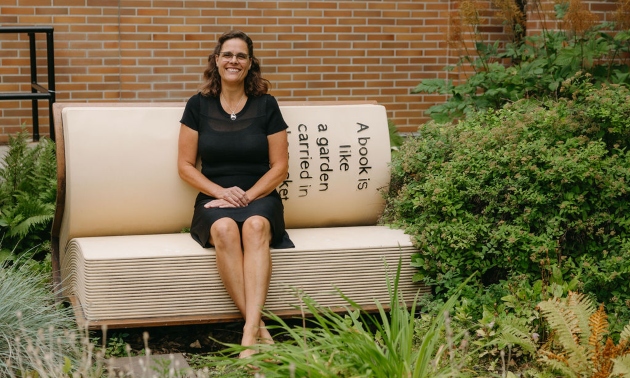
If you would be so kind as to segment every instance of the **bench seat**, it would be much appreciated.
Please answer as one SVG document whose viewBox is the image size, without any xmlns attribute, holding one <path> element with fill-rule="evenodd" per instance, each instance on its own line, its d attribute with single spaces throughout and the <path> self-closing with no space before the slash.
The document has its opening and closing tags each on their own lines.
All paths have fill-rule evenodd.
<svg viewBox="0 0 630 378">
<path fill-rule="evenodd" d="M 90 321 L 150 318 L 157 316 L 197 315 L 234 316 L 238 311 L 223 288 L 216 267 L 214 250 L 201 248 L 187 233 L 172 234 L 77 238 L 72 240 L 62 268 L 82 307 L 85 318 Z M 300 303 L 293 290 L 300 289 L 307 293 L 322 306 L 333 307 L 340 304 L 337 288 L 362 306 L 374 305 L 374 300 L 388 297 L 384 272 L 395 274 L 399 256 L 407 261 L 408 253 L 413 250 L 408 237 L 400 231 L 382 226 L 289 229 L 290 236 L 296 245 L 295 249 L 272 250 L 274 268 L 266 308 L 273 312 L 284 312 L 299 308 Z M 401 280 L 411 282 L 414 271 L 409 264 L 404 264 L 401 274 Z M 411 299 L 415 296 L 417 288 L 406 285 L 403 294 Z"/>
</svg>

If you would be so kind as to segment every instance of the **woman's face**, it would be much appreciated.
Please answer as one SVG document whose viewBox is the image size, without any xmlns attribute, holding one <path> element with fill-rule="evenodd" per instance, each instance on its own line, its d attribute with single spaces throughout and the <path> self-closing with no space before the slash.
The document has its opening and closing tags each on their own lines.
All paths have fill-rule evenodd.
<svg viewBox="0 0 630 378">
<path fill-rule="evenodd" d="M 218 55 L 215 57 L 218 70 L 223 82 L 233 84 L 243 83 L 250 67 L 251 61 L 251 57 L 249 56 L 246 42 L 238 38 L 233 38 L 224 42 Z"/>
</svg>

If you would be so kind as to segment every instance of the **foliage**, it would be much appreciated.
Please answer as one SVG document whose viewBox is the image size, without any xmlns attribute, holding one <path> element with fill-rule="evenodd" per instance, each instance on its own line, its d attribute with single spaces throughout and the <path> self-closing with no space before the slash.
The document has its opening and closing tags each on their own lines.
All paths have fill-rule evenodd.
<svg viewBox="0 0 630 378">
<path fill-rule="evenodd" d="M 630 261 L 625 257 L 630 244 L 629 193 L 630 157 L 628 153 L 630 126 L 630 92 L 625 87 L 615 86 L 596 87 L 579 77 L 563 83 L 563 87 L 574 86 L 574 99 L 561 98 L 555 101 L 522 100 L 501 109 L 478 113 L 452 126 L 430 122 L 420 127 L 418 137 L 408 138 L 392 161 L 392 179 L 384 220 L 406 229 L 419 249 L 413 263 L 419 269 L 415 278 L 433 286 L 437 295 L 447 296 L 472 271 L 480 271 L 482 280 L 468 287 L 469 298 L 513 277 L 526 278 L 532 286 L 537 281 L 538 295 L 548 295 L 550 284 L 556 283 L 552 290 L 580 289 L 608 305 L 611 313 L 622 310 L 630 299 Z M 531 295 L 530 299 L 545 300 Z"/>
<path fill-rule="evenodd" d="M 127 333 L 114 333 L 111 337 L 107 337 L 107 332 L 106 328 L 103 332 L 103 337 L 96 337 L 92 338 L 91 342 L 96 345 L 101 345 L 100 350 L 105 358 L 126 357 L 130 357 L 134 354 L 132 354 L 130 345 L 123 340 L 130 335 Z"/>
<path fill-rule="evenodd" d="M 398 292 L 400 269 L 399 265 L 395 281 L 389 285 L 391 311 L 387 314 L 382 305 L 377 302 L 380 318 L 361 313 L 357 304 L 344 296 L 351 307 L 344 315 L 320 306 L 308 296 L 298 293 L 303 304 L 303 311 L 313 315 L 308 321 L 313 327 L 307 327 L 306 317 L 302 327 L 292 327 L 274 314 L 267 314 L 272 320 L 280 325 L 285 341 L 274 344 L 257 344 L 259 352 L 247 359 L 235 361 L 229 356 L 239 353 L 244 347 L 232 345 L 223 352 L 225 356 L 206 358 L 207 363 L 219 366 L 235 364 L 244 367 L 254 367 L 266 377 L 309 376 L 328 377 L 440 377 L 461 376 L 459 361 L 452 360 L 446 354 L 453 351 L 456 337 L 452 337 L 449 345 L 440 344 L 439 334 L 444 328 L 456 297 L 449 299 L 431 321 L 421 339 L 416 341 L 414 312 L 416 301 L 412 302 L 410 310 Z"/>
<path fill-rule="evenodd" d="M 403 136 L 400 135 L 394 122 L 390 120 L 388 120 L 388 125 L 390 144 L 392 151 L 397 151 L 400 146 L 403 142 L 404 140 Z"/>
<path fill-rule="evenodd" d="M 30 257 L 39 255 L 43 252 L 49 250 L 50 236 L 50 229 L 55 209 L 56 183 L 56 170 L 55 145 L 49 138 L 43 138 L 35 145 L 29 145 L 28 140 L 28 134 L 24 131 L 14 136 L 9 136 L 9 149 L 0 168 L 0 243 L 3 247 L 0 251 L 0 260 L 19 258 L 23 254 L 28 253 Z"/>
<path fill-rule="evenodd" d="M 454 350 L 455 355 L 463 362 L 462 371 L 471 375 L 485 377 L 496 375 L 505 377 L 510 374 L 518 374 L 522 377 L 538 376 L 535 359 L 540 335 L 535 330 L 538 317 L 537 311 L 532 311 L 534 305 L 526 311 L 515 313 L 509 313 L 502 310 L 501 305 L 490 306 L 482 303 L 478 299 L 484 297 L 495 297 L 499 294 L 495 292 L 484 295 L 471 296 L 470 293 L 463 294 L 454 306 L 453 314 L 448 323 L 448 328 L 451 334 L 460 334 L 464 335 L 459 347 Z M 420 300 L 419 305 L 426 313 L 416 320 L 416 336 L 421 337 L 426 331 L 426 325 L 435 311 L 444 302 L 438 298 L 425 297 Z M 442 343 L 447 344 L 449 333 L 445 331 L 441 336 Z M 477 314 L 481 307 L 481 315 Z"/>
<path fill-rule="evenodd" d="M 542 30 L 541 34 L 518 38 L 502 47 L 500 43 L 486 44 L 475 26 L 479 24 L 478 18 L 470 15 L 480 13 L 475 1 L 468 1 L 469 6 L 462 6 L 459 17 L 452 21 L 453 28 L 459 32 L 452 33 L 450 43 L 464 48 L 459 61 L 455 67 L 447 67 L 447 71 L 472 72 L 462 83 L 449 79 L 424 79 L 411 93 L 437 93 L 450 96 L 446 102 L 432 106 L 427 112 L 437 122 L 448 122 L 480 110 L 501 108 L 504 104 L 527 98 L 571 98 L 574 88 L 568 87 L 561 91 L 562 83 L 580 73 L 585 73 L 590 83 L 609 83 L 630 85 L 630 72 L 627 58 L 630 51 L 630 30 L 610 31 L 616 25 L 608 22 L 596 24 L 594 15 L 587 10 L 568 2 L 560 3 L 556 9 L 558 17 L 569 30 Z M 461 32 L 462 27 L 467 25 L 474 31 L 470 39 L 476 41 L 473 54 L 466 47 L 466 41 Z M 521 22 L 514 25 L 514 34 L 522 35 Z M 506 12 L 513 15 L 510 20 L 524 17 L 517 12 Z M 616 23 L 621 27 L 625 26 L 621 19 Z M 540 6 L 539 2 L 534 1 L 533 6 Z"/>
<path fill-rule="evenodd" d="M 67 369 L 75 359 L 73 344 L 76 326 L 70 309 L 61 307 L 54 302 L 54 294 L 49 288 L 42 285 L 44 278 L 35 274 L 25 266 L 19 267 L 15 265 L 11 268 L 0 266 L 0 376 L 13 376 L 17 373 L 22 372 L 28 373 L 55 366 L 59 369 Z"/>
<path fill-rule="evenodd" d="M 540 350 L 541 361 L 546 364 L 554 371 L 560 373 L 564 377 L 587 377 L 600 378 L 609 377 L 613 370 L 613 364 L 617 365 L 615 360 L 622 361 L 628 358 L 630 350 L 630 323 L 626 327 L 617 346 L 607 334 L 609 326 L 603 304 L 597 310 L 592 300 L 588 297 L 582 294 L 570 292 L 566 299 L 552 298 L 538 305 L 549 325 L 553 336 Z M 622 362 L 615 368 L 618 373 L 623 372 L 624 366 Z"/>
</svg>

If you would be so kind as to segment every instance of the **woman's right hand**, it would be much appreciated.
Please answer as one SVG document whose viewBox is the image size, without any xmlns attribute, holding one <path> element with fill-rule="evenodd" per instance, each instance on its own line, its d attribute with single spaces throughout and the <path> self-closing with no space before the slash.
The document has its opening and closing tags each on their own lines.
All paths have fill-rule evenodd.
<svg viewBox="0 0 630 378">
<path fill-rule="evenodd" d="M 248 205 L 250 201 L 247 196 L 245 191 L 238 187 L 234 186 L 229 188 L 222 188 L 217 194 L 216 199 L 222 200 L 235 207 L 244 207 Z"/>
</svg>

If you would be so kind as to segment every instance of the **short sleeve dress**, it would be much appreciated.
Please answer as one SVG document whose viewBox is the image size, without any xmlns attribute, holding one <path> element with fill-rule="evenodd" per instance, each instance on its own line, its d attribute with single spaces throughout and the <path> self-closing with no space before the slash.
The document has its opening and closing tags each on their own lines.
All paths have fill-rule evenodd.
<svg viewBox="0 0 630 378">
<path fill-rule="evenodd" d="M 198 152 L 201 158 L 201 172 L 210 180 L 223 187 L 237 186 L 244 190 L 251 188 L 270 168 L 267 136 L 284 130 L 288 127 L 282 116 L 277 102 L 272 95 L 252 96 L 248 97 L 246 104 L 233 121 L 230 116 L 221 106 L 219 98 L 202 95 L 198 93 L 189 99 L 180 122 L 186 126 L 198 132 Z M 227 217 L 235 220 L 240 227 L 247 218 L 256 215 L 262 216 L 269 220 L 272 231 L 271 247 L 276 248 L 290 248 L 295 247 L 285 229 L 283 204 L 278 192 L 275 190 L 266 196 L 250 202 L 247 206 L 239 208 L 205 208 L 204 204 L 216 199 L 200 192 L 195 201 L 193 218 L 191 224 L 191 236 L 204 248 L 209 248 L 209 233 L 211 225 L 219 219 Z"/>
</svg>

